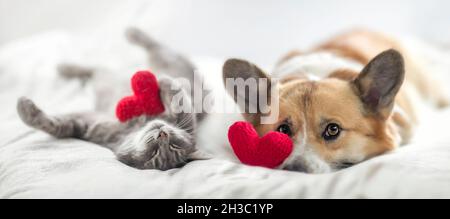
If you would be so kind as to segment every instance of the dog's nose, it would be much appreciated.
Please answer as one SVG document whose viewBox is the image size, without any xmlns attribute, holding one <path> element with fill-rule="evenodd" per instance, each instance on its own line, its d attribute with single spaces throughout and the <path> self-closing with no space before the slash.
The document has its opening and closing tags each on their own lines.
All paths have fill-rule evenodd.
<svg viewBox="0 0 450 219">
<path fill-rule="evenodd" d="M 158 139 L 167 139 L 168 138 L 168 134 L 164 131 L 160 131 L 158 135 Z"/>
</svg>

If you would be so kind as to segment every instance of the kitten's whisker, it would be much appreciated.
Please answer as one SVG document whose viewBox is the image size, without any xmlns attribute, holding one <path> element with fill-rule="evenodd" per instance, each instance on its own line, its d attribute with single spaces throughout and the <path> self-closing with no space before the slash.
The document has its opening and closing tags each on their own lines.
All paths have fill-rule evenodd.
<svg viewBox="0 0 450 219">
<path fill-rule="evenodd" d="M 187 121 L 183 123 L 177 125 L 178 127 L 183 129 L 191 125 L 189 121 Z"/>
<path fill-rule="evenodd" d="M 183 126 L 179 126 L 179 128 L 184 129 L 188 129 L 186 130 L 190 129 L 194 129 L 194 125 L 192 124 L 184 124 Z"/>
<path fill-rule="evenodd" d="M 182 125 L 185 125 L 187 123 L 192 123 L 193 119 L 191 115 L 187 115 L 184 119 L 184 124 Z"/>
<path fill-rule="evenodd" d="M 190 119 L 191 119 L 191 117 L 187 115 L 183 115 L 182 119 L 178 122 L 181 123 L 182 123 Z"/>
<path fill-rule="evenodd" d="M 180 120 L 182 121 L 179 121 L 176 125 L 176 126 L 181 128 L 184 129 L 184 127 L 192 122 L 193 120 L 191 116 L 185 116 L 185 117 Z"/>
</svg>

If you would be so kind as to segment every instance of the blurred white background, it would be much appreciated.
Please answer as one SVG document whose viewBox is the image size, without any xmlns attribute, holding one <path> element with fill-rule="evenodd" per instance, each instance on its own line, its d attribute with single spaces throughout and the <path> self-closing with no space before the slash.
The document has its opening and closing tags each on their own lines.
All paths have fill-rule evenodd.
<svg viewBox="0 0 450 219">
<path fill-rule="evenodd" d="M 152 34 L 158 39 L 186 54 L 224 58 L 237 56 L 251 59 L 257 62 L 271 63 L 285 52 L 295 47 L 305 48 L 338 32 L 355 27 L 365 27 L 393 34 L 412 34 L 437 44 L 450 45 L 450 0 L 374 0 L 370 1 L 352 0 L 113 0 L 0 0 L 0 45 L 17 39 L 52 30 L 63 30 L 82 34 L 105 33 L 105 37 L 113 30 L 119 32 L 129 25 L 139 26 Z"/>
</svg>

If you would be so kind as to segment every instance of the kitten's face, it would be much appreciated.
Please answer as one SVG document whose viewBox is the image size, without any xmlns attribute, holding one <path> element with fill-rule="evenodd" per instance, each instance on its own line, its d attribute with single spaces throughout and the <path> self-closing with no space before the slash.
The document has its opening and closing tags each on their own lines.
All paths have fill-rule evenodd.
<svg viewBox="0 0 450 219">
<path fill-rule="evenodd" d="M 130 148 L 126 148 L 123 152 L 124 156 L 119 156 L 120 160 L 130 166 L 140 169 L 152 169 L 167 170 L 184 166 L 185 164 L 194 159 L 194 155 L 196 152 L 195 144 L 193 136 L 184 129 L 171 125 L 161 120 L 156 120 L 149 123 L 132 138 L 134 142 L 130 144 Z"/>
</svg>

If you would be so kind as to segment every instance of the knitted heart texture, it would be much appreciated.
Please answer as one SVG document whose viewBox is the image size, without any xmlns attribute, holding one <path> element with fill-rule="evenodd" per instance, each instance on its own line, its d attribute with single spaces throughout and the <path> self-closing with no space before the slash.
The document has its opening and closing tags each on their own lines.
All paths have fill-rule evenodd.
<svg viewBox="0 0 450 219">
<path fill-rule="evenodd" d="M 242 163 L 247 165 L 264 167 L 273 169 L 279 167 L 289 156 L 293 151 L 293 143 L 289 136 L 285 134 L 277 132 L 271 132 L 261 138 L 259 136 L 252 124 L 245 122 L 238 122 L 230 127 L 228 134 L 229 141 L 235 154 Z"/>
<path fill-rule="evenodd" d="M 131 80 L 131 84 L 134 95 L 125 97 L 120 100 L 116 108 L 116 115 L 120 122 L 125 122 L 133 118 L 145 115 L 152 116 L 159 115 L 165 111 L 163 103 L 161 101 L 158 82 L 154 74 L 149 71 L 139 71 L 133 76 Z"/>
</svg>

